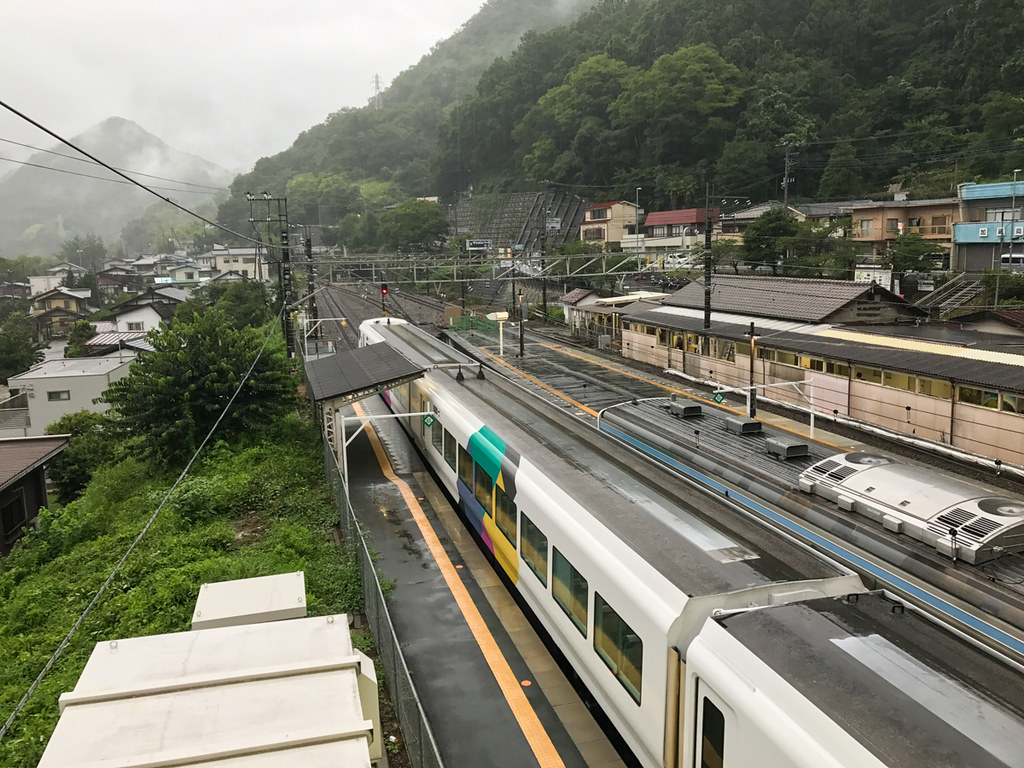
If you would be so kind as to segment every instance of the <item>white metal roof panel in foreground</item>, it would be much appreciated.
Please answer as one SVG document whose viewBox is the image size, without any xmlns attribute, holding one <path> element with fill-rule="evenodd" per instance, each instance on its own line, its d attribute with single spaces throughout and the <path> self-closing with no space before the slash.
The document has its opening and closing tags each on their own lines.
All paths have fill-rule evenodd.
<svg viewBox="0 0 1024 768">
<path fill-rule="evenodd" d="M 306 617 L 306 598 L 303 571 L 290 573 L 213 583 L 204 583 L 201 587 L 192 618 L 192 629 L 197 630 L 241 624 L 265 622 Z"/>
<path fill-rule="evenodd" d="M 217 761 L 217 768 L 260 768 L 275 765 L 370 767 L 369 747 L 373 723 L 364 717 L 359 694 L 360 656 L 352 648 L 346 616 L 339 615 L 202 630 L 97 643 L 74 691 L 60 696 L 61 717 L 39 764 L 40 768 L 134 766 L 203 765 Z"/>
</svg>

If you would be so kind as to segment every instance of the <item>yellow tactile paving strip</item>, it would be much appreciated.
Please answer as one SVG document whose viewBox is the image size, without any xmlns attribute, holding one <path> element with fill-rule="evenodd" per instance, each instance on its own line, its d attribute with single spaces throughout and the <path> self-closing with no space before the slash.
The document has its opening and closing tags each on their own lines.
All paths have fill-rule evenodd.
<svg viewBox="0 0 1024 768">
<path fill-rule="evenodd" d="M 440 542 L 410 486 L 395 474 L 375 431 L 367 424 L 366 431 L 382 471 L 387 478 L 399 491 L 421 533 L 426 544 L 468 625 L 507 702 L 541 768 L 564 768 L 564 764 L 501 651 Z M 366 414 L 358 403 L 353 406 L 357 416 L 363 418 Z"/>
</svg>

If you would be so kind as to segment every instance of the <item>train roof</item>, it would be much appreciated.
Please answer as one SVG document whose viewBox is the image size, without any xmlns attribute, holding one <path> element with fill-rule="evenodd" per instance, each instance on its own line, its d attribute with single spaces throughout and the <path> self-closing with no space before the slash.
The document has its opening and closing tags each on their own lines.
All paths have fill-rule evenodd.
<svg viewBox="0 0 1024 768">
<path fill-rule="evenodd" d="M 1024 687 L 1019 672 L 923 617 L 874 593 L 843 599 L 823 599 L 747 612 L 721 619 L 719 625 L 888 766 L 900 768 L 967 766 L 978 768 L 1024 765 Z"/>
<path fill-rule="evenodd" d="M 1024 499 L 1016 498 L 950 476 L 930 468 L 901 462 L 879 454 L 858 451 L 832 456 L 813 464 L 800 475 L 799 484 L 802 490 L 836 501 L 841 508 L 876 519 L 888 530 L 909 535 L 937 549 L 940 553 L 973 563 L 985 562 L 1003 553 L 1024 549 Z"/>
<path fill-rule="evenodd" d="M 589 511 L 604 526 L 689 597 L 720 594 L 768 584 L 798 580 L 831 578 L 839 573 L 838 569 L 781 537 L 767 536 L 763 528 L 734 514 L 729 508 L 705 497 L 695 498 L 693 489 L 651 464 L 638 471 L 628 471 L 624 465 L 621 446 L 588 425 L 572 425 L 569 416 L 489 370 L 484 379 L 476 378 L 475 365 L 464 372 L 464 380 L 458 383 L 452 365 L 464 359 L 460 353 L 435 339 L 428 341 L 410 326 L 378 327 L 384 339 L 417 365 L 449 356 L 448 364 L 427 374 L 433 385 L 459 399 L 513 448 Z M 680 498 L 694 498 L 694 503 L 684 506 Z M 729 519 L 732 530 L 714 518 Z"/>
</svg>

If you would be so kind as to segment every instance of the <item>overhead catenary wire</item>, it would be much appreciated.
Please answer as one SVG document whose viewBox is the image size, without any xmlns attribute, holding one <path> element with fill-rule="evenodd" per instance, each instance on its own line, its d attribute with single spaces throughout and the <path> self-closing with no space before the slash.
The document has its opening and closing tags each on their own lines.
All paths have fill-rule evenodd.
<svg viewBox="0 0 1024 768">
<path fill-rule="evenodd" d="M 137 176 L 172 182 L 180 185 L 218 191 L 225 191 L 228 187 L 202 184 L 175 179 L 122 168 L 116 169 Z M 0 137 L 0 142 L 7 143 L 51 155 L 78 162 L 94 165 L 98 163 L 89 159 L 75 156 Z M 12 162 L 23 162 L 16 160 L 8 160 Z M 40 167 L 49 168 L 49 166 L 36 166 Z M 61 170 L 56 168 L 52 170 Z"/>
<path fill-rule="evenodd" d="M 40 684 L 60 657 L 132 553 L 152 526 L 174 492 L 188 474 L 191 468 L 225 417 L 231 410 L 233 404 L 241 390 L 245 386 L 275 333 L 268 329 L 263 344 L 213 425 L 148 520 L 74 624 L 53 653 L 0 729 L 0 741 L 6 736 L 15 720 Z M 287 308 L 283 307 L 277 317 L 278 323 Z"/>
<path fill-rule="evenodd" d="M 111 183 L 126 185 L 130 185 L 131 182 L 120 179 L 105 177 L 49 166 L 28 161 L 12 159 L 13 158 L 0 157 L 0 161 L 36 168 L 43 170 Z M 176 188 L 152 186 L 151 189 L 186 193 L 191 194 L 199 194 L 212 195 L 217 193 L 214 191 L 191 190 Z"/>
</svg>

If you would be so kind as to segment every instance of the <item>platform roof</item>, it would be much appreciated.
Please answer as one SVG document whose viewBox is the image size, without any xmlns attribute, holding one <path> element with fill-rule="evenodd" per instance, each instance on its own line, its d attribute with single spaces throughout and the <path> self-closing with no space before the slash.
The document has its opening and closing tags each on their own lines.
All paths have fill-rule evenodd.
<svg viewBox="0 0 1024 768">
<path fill-rule="evenodd" d="M 420 377 L 425 369 L 412 363 L 405 357 L 387 344 L 375 344 L 307 362 L 305 366 L 306 376 L 314 401 L 342 398 L 348 401 L 356 401 Z"/>
</svg>

